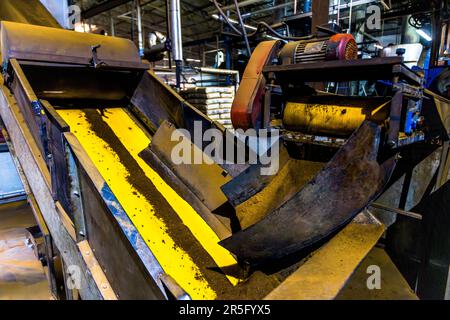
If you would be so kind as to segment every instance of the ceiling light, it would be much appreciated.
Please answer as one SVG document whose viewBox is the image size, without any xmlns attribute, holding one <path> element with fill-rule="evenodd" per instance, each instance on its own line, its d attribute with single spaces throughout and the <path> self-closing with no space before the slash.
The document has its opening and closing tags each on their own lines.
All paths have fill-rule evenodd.
<svg viewBox="0 0 450 320">
<path fill-rule="evenodd" d="M 187 58 L 186 61 L 191 62 L 195 62 L 199 63 L 202 61 L 198 59 Z"/>
<path fill-rule="evenodd" d="M 427 41 L 431 41 L 432 39 L 432 37 L 426 33 L 426 32 L 421 29 L 416 29 L 416 32 Z"/>
</svg>

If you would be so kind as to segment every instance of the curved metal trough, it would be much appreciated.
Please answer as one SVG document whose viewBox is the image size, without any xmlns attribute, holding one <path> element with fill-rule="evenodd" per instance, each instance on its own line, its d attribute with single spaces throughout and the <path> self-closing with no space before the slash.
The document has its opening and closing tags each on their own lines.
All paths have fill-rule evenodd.
<svg viewBox="0 0 450 320">
<path fill-rule="evenodd" d="M 381 127 L 372 122 L 366 121 L 353 134 L 346 143 L 313 179 L 291 198 L 260 221 L 249 227 L 220 242 L 222 246 L 234 253 L 238 258 L 252 265 L 258 264 L 269 259 L 280 258 L 296 252 L 324 238 L 348 223 L 357 214 L 382 192 L 383 188 L 388 181 L 395 167 L 396 160 L 392 158 L 381 164 L 377 161 L 381 132 Z"/>
</svg>

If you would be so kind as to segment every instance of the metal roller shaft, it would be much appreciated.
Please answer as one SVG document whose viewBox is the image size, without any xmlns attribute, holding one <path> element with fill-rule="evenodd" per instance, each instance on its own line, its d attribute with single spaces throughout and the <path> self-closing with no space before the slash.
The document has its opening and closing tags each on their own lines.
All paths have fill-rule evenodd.
<svg viewBox="0 0 450 320">
<path fill-rule="evenodd" d="M 340 136 L 347 136 L 353 133 L 369 116 L 372 120 L 381 121 L 387 118 L 387 114 L 383 112 L 375 112 L 363 107 L 345 106 L 332 105 L 310 104 L 288 102 L 284 111 L 283 119 L 284 127 L 289 130 L 293 131 L 297 131 L 308 134 L 318 134 Z"/>
</svg>

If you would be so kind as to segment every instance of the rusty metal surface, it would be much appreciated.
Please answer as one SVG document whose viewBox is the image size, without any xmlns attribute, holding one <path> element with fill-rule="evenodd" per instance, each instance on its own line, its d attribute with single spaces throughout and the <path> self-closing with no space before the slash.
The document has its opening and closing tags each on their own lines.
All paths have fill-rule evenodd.
<svg viewBox="0 0 450 320">
<path fill-rule="evenodd" d="M 187 163 L 175 164 L 172 159 L 172 153 L 174 149 L 180 142 L 178 141 L 167 141 L 167 138 L 172 136 L 177 127 L 165 120 L 161 125 L 153 137 L 151 145 L 151 149 L 165 164 L 169 166 L 172 170 L 208 208 L 212 211 L 216 209 L 225 203 L 227 199 L 220 189 L 222 185 L 232 180 L 232 177 L 222 168 L 209 159 L 210 163 L 199 163 L 195 164 Z M 191 160 L 194 160 L 197 154 L 203 158 L 208 156 L 193 143 L 188 143 Z"/>
<path fill-rule="evenodd" d="M 1 46 L 3 62 L 7 62 L 11 59 L 38 61 L 44 61 L 54 63 L 65 63 L 87 65 L 91 65 L 93 57 L 92 46 L 100 46 L 97 50 L 98 56 L 98 60 L 103 62 L 102 67 L 134 68 L 143 70 L 148 69 L 148 65 L 142 63 L 136 46 L 129 40 L 92 34 L 80 33 L 68 30 L 3 21 L 1 31 Z"/>
<path fill-rule="evenodd" d="M 235 207 L 250 199 L 270 184 L 270 182 L 277 176 L 273 175 L 261 175 L 262 164 L 248 166 L 247 169 L 221 187 L 223 192 L 232 206 Z M 279 166 L 281 170 L 290 159 L 287 149 L 281 144 L 279 155 Z"/>
<path fill-rule="evenodd" d="M 297 193 L 324 167 L 325 163 L 303 160 L 297 160 L 291 158 L 272 180 L 268 184 L 264 189 L 243 203 L 236 207 L 236 215 L 239 221 L 241 228 L 244 229 L 262 220 L 264 217 L 280 207 Z"/>
<path fill-rule="evenodd" d="M 223 240 L 220 244 L 232 252 L 240 259 L 254 265 L 269 259 L 284 257 L 310 245 L 324 238 L 347 223 L 379 194 L 389 179 L 395 165 L 395 160 L 391 158 L 381 165 L 377 161 L 381 128 L 370 122 L 364 122 L 319 174 L 300 191 L 282 206 L 267 216 L 261 221 L 247 229 L 240 231 L 230 238 Z"/>
<path fill-rule="evenodd" d="M 8 83 L 16 76 L 20 76 L 20 81 L 27 84 L 24 88 L 29 100 L 45 99 L 58 106 L 74 105 L 91 106 L 97 103 L 103 106 L 112 104 L 116 106 L 127 103 L 134 92 L 144 71 L 149 67 L 141 62 L 137 49 L 132 42 L 123 39 L 79 33 L 67 30 L 2 21 L 1 28 L 1 53 L 4 66 L 8 67 L 4 77 Z M 94 68 L 92 46 L 99 45 L 97 58 L 103 62 L 99 68 Z"/>
<path fill-rule="evenodd" d="M 235 138 L 234 134 L 225 130 L 221 125 L 212 120 L 195 108 L 174 91 L 152 72 L 145 72 L 131 100 L 133 106 L 132 111 L 151 131 L 156 132 L 160 125 L 165 121 L 172 123 L 178 128 L 183 128 L 189 131 L 192 137 L 194 134 L 195 125 L 201 126 L 202 135 L 207 129 L 217 129 L 224 132 L 224 144 L 227 145 L 227 140 Z M 236 177 L 248 168 L 248 164 L 222 164 L 221 167 L 229 173 L 232 177 Z M 203 148 L 210 143 L 201 141 L 198 146 L 196 141 L 197 146 Z"/>
<path fill-rule="evenodd" d="M 290 84 L 301 83 L 305 81 L 317 82 L 324 81 L 344 81 L 369 80 L 392 79 L 393 76 L 398 76 L 402 79 L 418 84 L 423 83 L 423 78 L 403 65 L 403 57 L 389 57 L 387 58 L 379 58 L 355 60 L 347 60 L 325 61 L 287 65 L 270 65 L 265 67 L 263 72 L 266 73 L 274 72 L 279 80 Z"/>
<path fill-rule="evenodd" d="M 286 148 L 282 144 L 279 159 L 279 169 L 276 175 L 261 175 L 261 165 L 253 165 L 222 187 L 222 190 L 228 199 L 230 204 L 235 207 L 236 213 L 241 229 L 245 229 L 261 220 L 268 214 L 277 209 L 298 192 L 302 189 L 304 185 L 312 179 L 326 163 L 303 160 L 297 160 L 290 157 Z"/>
</svg>

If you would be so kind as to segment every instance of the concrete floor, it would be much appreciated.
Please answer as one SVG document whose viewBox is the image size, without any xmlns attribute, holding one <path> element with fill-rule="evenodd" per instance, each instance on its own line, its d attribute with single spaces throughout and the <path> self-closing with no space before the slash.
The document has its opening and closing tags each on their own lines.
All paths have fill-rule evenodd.
<svg viewBox="0 0 450 320">
<path fill-rule="evenodd" d="M 35 245 L 33 236 L 25 229 L 36 225 L 33 215 L 30 208 L 26 202 L 18 202 L 0 206 L 0 300 L 48 300 L 52 298 L 45 271 L 35 252 Z"/>
</svg>

